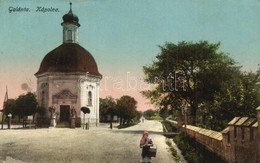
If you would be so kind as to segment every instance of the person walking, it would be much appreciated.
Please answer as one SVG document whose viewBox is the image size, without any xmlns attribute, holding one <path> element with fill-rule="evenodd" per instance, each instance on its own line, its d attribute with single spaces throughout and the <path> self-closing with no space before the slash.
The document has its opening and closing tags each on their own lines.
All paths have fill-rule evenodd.
<svg viewBox="0 0 260 163">
<path fill-rule="evenodd" d="M 150 152 L 149 150 L 151 145 L 152 147 L 153 143 L 151 139 L 150 137 L 149 139 L 149 133 L 148 131 L 144 131 L 142 137 L 140 141 L 140 148 L 142 148 L 142 154 L 141 152 L 142 160 L 141 162 L 144 163 L 151 163 L 151 157 Z"/>
<path fill-rule="evenodd" d="M 144 123 L 144 117 L 143 116 L 141 117 L 142 123 Z"/>
</svg>

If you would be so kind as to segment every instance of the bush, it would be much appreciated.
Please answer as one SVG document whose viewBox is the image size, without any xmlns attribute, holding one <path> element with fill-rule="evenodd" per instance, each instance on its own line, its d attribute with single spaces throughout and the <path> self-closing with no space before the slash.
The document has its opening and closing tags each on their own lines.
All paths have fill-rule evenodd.
<svg viewBox="0 0 260 163">
<path fill-rule="evenodd" d="M 151 119 L 149 120 L 161 120 L 161 118 L 159 114 L 157 113 L 149 118 Z"/>
<path fill-rule="evenodd" d="M 140 118 L 139 120 L 136 116 L 136 118 L 132 119 L 130 123 L 123 124 L 118 126 L 117 128 L 120 129 L 130 127 L 135 125 L 139 123 L 140 123 Z"/>
</svg>

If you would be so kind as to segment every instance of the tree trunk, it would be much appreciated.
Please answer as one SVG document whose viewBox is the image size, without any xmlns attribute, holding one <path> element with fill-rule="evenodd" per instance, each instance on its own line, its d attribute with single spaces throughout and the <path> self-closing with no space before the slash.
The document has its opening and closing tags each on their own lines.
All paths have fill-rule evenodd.
<svg viewBox="0 0 260 163">
<path fill-rule="evenodd" d="M 22 120 L 22 124 L 23 128 L 25 128 L 24 117 Z"/>
<path fill-rule="evenodd" d="M 195 102 L 194 101 L 191 105 L 191 110 L 190 115 L 191 125 L 195 125 L 196 127 L 197 121 L 197 114 L 198 104 Z"/>
<path fill-rule="evenodd" d="M 122 117 L 120 117 L 120 124 L 119 124 L 121 127 L 122 123 Z"/>
<path fill-rule="evenodd" d="M 112 130 L 113 127 L 113 123 L 112 125 L 113 119 L 113 114 L 111 114 L 110 117 L 110 127 Z"/>
<path fill-rule="evenodd" d="M 3 109 L 2 116 L 2 124 L 1 128 L 3 129 L 4 117 L 4 111 Z"/>
</svg>

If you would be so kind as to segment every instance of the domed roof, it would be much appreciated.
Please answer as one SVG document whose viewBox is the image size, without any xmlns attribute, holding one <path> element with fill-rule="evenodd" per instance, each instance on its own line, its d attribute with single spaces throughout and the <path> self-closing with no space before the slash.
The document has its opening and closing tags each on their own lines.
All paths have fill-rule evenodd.
<svg viewBox="0 0 260 163">
<path fill-rule="evenodd" d="M 79 45 L 75 43 L 63 43 L 63 44 L 56 48 L 50 52 L 44 57 L 42 61 L 39 69 L 37 73 L 35 74 L 36 76 L 47 72 L 83 72 L 88 73 L 93 75 L 102 76 L 99 72 L 98 69 L 97 65 L 94 58 L 93 57 L 89 52 Z"/>
<path fill-rule="evenodd" d="M 67 23 L 72 23 L 78 26 L 79 28 L 80 24 L 78 23 L 79 21 L 78 16 L 74 14 L 73 13 L 71 7 L 72 3 L 70 3 L 70 9 L 68 13 L 63 16 L 63 20 L 62 24 Z"/>
</svg>

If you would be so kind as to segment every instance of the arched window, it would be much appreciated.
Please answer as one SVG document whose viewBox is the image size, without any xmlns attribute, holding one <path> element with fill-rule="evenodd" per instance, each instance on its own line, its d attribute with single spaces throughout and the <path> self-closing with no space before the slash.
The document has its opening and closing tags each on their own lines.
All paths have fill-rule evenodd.
<svg viewBox="0 0 260 163">
<path fill-rule="evenodd" d="M 72 30 L 68 30 L 67 35 L 68 41 L 72 41 Z"/>
<path fill-rule="evenodd" d="M 92 92 L 90 90 L 88 93 L 88 105 L 91 106 L 92 106 Z"/>
</svg>

